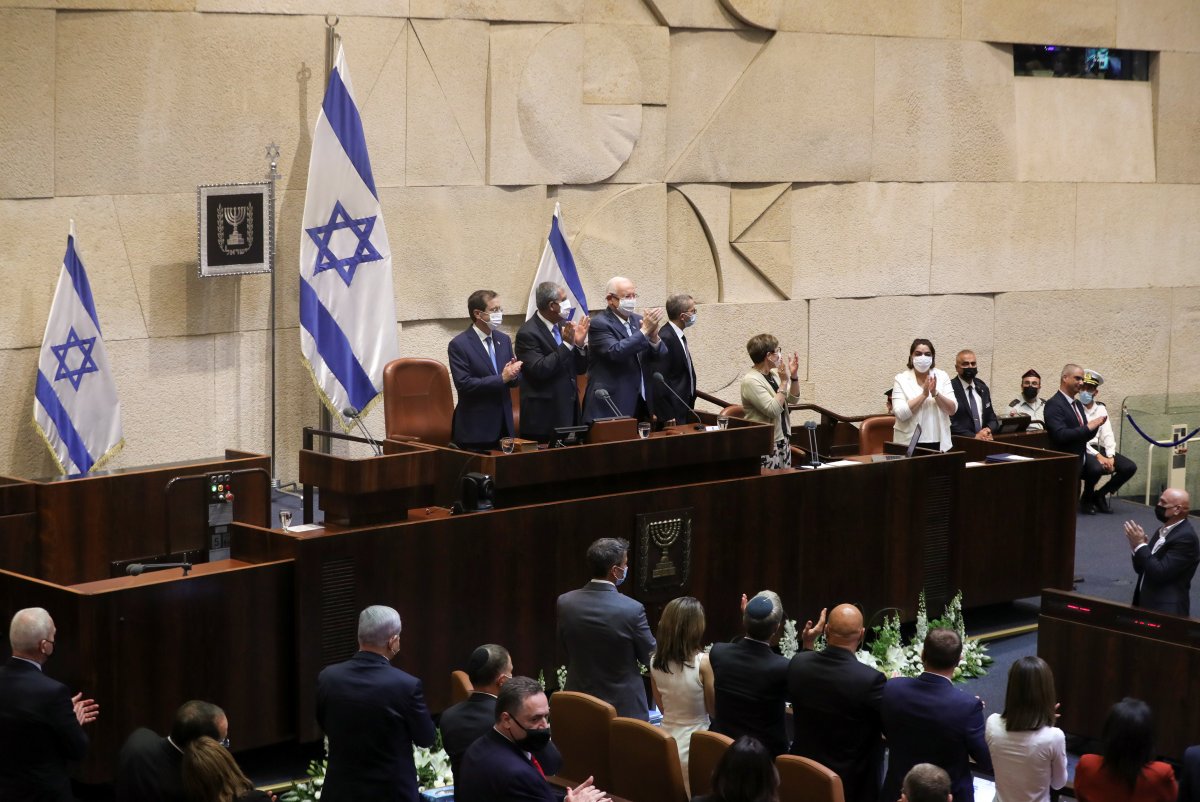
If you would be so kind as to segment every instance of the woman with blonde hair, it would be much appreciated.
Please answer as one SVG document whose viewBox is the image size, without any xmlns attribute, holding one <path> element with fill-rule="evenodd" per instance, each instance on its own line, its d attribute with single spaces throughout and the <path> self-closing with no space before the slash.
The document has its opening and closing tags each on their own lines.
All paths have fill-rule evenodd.
<svg viewBox="0 0 1200 802">
<path fill-rule="evenodd" d="M 181 770 L 184 790 L 187 797 L 192 802 L 269 802 L 275 798 L 266 792 L 257 790 L 241 770 L 229 750 L 211 738 L 203 736 L 192 741 L 184 751 Z"/>
<path fill-rule="evenodd" d="M 650 674 L 654 699 L 663 716 L 662 729 L 676 739 L 685 782 L 687 786 L 689 748 L 692 732 L 708 728 L 710 715 L 714 709 L 714 685 L 712 669 L 701 646 L 706 624 L 703 607 L 695 597 L 685 596 L 671 600 L 665 607 L 657 627 L 657 648 L 652 657 Z"/>
<path fill-rule="evenodd" d="M 799 358 L 795 352 L 786 360 L 777 338 L 769 334 L 758 334 L 747 342 L 747 352 L 754 365 L 741 381 L 740 393 L 745 419 L 774 426 L 772 451 L 761 458 L 762 466 L 768 468 L 791 468 L 791 458 L 789 405 L 799 403 Z"/>
</svg>

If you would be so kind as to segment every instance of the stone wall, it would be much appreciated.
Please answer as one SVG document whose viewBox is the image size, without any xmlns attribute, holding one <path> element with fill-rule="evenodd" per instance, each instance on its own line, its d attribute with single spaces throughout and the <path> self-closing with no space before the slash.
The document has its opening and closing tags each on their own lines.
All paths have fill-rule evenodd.
<svg viewBox="0 0 1200 802">
<path fill-rule="evenodd" d="M 702 303 L 692 338 L 701 388 L 735 401 L 749 335 L 768 329 L 799 354 L 807 399 L 853 415 L 876 411 L 914 336 L 932 337 L 947 368 L 958 347 L 974 347 L 999 400 L 1016 396 L 1020 372 L 1035 366 L 1052 386 L 1063 361 L 1078 361 L 1105 372 L 1110 404 L 1132 394 L 1200 392 L 1196 324 L 1200 316 L 1200 4 L 1190 0 L 567 0 L 347 0 L 331 9 L 307 0 L 0 0 L 0 376 L 0 475 L 47 476 L 53 467 L 29 422 L 38 350 L 71 219 L 75 219 L 122 399 L 127 444 L 117 467 L 269 448 L 268 278 L 196 278 L 195 185 L 262 179 L 268 142 L 281 145 L 277 312 L 279 475 L 294 480 L 300 427 L 317 422 L 318 402 L 300 358 L 296 301 L 299 232 L 312 132 L 323 91 L 325 11 L 337 12 L 394 253 L 401 354 L 445 359 L 446 340 L 465 325 L 465 297 L 481 285 L 502 293 L 510 332 L 518 326 L 555 201 L 593 305 L 612 274 L 631 275 L 648 304 L 685 289 Z M 1024 41 L 1157 50 L 1150 84 L 1013 77 L 1010 45 Z M 378 408 L 367 423 L 383 430 Z"/>
</svg>

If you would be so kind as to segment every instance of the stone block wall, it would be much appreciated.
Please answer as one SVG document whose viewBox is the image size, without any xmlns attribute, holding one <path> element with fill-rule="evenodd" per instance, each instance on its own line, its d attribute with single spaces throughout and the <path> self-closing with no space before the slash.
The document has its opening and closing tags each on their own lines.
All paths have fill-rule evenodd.
<svg viewBox="0 0 1200 802">
<path fill-rule="evenodd" d="M 318 402 L 298 353 L 297 258 L 311 138 L 323 91 L 325 12 L 337 13 L 393 249 L 400 353 L 444 359 L 447 340 L 465 325 L 465 296 L 484 285 L 503 295 L 510 332 L 519 325 L 555 201 L 593 307 L 612 274 L 630 275 L 647 305 L 683 289 L 700 300 L 699 321 L 690 338 L 702 389 L 735 402 L 749 335 L 770 330 L 799 355 L 807 399 L 851 415 L 877 411 L 913 337 L 932 337 L 947 368 L 960 347 L 974 348 L 999 401 L 1016 396 L 1021 372 L 1035 366 L 1052 389 L 1062 362 L 1080 361 L 1109 377 L 1102 396 L 1116 406 L 1128 394 L 1200 392 L 1200 94 L 1200 4 L 1189 0 L 814 0 L 348 0 L 329 7 L 307 0 L 0 0 L 0 421 L 0 475 L 47 476 L 53 468 L 30 424 L 37 353 L 72 217 L 93 286 L 123 406 L 127 446 L 116 467 L 215 455 L 226 447 L 269 450 L 269 280 L 263 276 L 201 280 L 195 275 L 195 185 L 263 178 L 267 143 L 279 143 L 277 318 L 279 476 L 295 480 L 301 426 L 318 422 Z M 1013 77 L 1013 43 L 1127 47 L 1154 50 L 1151 83 L 1131 83 Z M 382 432 L 378 408 L 366 423 Z"/>
</svg>

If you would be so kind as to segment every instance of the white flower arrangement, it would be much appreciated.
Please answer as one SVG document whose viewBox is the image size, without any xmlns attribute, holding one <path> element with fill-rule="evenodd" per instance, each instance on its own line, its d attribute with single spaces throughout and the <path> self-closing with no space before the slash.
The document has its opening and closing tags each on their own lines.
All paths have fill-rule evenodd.
<svg viewBox="0 0 1200 802">
<path fill-rule="evenodd" d="M 448 786 L 454 783 L 449 758 L 443 747 L 441 733 L 438 729 L 433 747 L 414 747 L 413 753 L 417 776 L 419 792 Z M 327 759 L 311 761 L 306 771 L 308 780 L 293 782 L 292 788 L 280 795 L 280 802 L 313 802 L 320 800 L 328 765 Z M 328 753 L 328 739 L 325 743 L 326 756 Z"/>
</svg>

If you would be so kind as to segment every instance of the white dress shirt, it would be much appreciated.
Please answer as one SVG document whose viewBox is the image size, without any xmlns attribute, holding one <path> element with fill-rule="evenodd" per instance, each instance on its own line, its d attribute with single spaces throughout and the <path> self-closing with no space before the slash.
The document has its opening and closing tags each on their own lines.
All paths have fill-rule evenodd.
<svg viewBox="0 0 1200 802">
<path fill-rule="evenodd" d="M 1057 727 L 1045 726 L 1033 731 L 1008 732 L 1002 715 L 997 713 L 989 716 L 985 726 L 985 737 L 992 760 L 996 784 L 996 802 L 1049 802 L 1051 788 L 1063 788 L 1067 779 L 1067 761 L 1064 732 Z"/>
<path fill-rule="evenodd" d="M 923 386 L 911 368 L 895 376 L 892 397 L 893 413 L 896 419 L 894 427 L 894 441 L 907 444 L 911 438 L 917 424 L 922 426 L 921 442 L 938 442 L 941 451 L 949 451 L 952 446 L 949 415 L 938 406 L 935 396 L 947 398 L 951 405 L 951 414 L 958 409 L 948 375 L 940 369 L 932 368 L 930 372 L 936 379 L 936 390 L 914 411 L 910 410 L 907 402 L 923 393 Z"/>
</svg>

